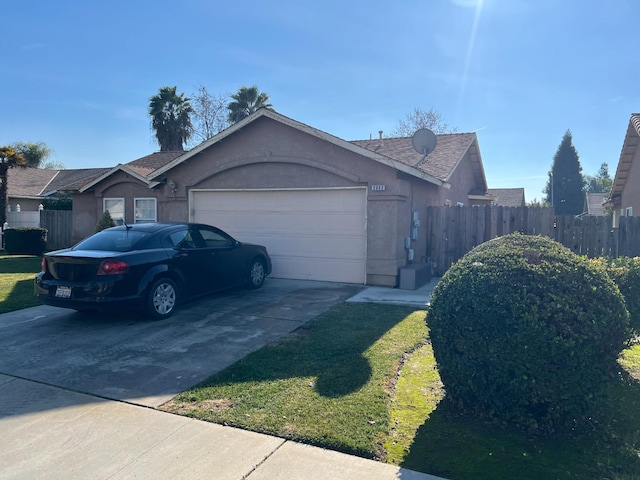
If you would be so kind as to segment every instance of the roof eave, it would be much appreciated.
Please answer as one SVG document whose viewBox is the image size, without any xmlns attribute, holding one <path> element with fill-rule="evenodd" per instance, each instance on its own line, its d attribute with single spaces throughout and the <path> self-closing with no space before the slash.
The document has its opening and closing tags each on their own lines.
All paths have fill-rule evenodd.
<svg viewBox="0 0 640 480">
<path fill-rule="evenodd" d="M 115 173 L 121 171 L 129 175 L 146 184 L 149 184 L 149 181 L 143 176 L 134 171 L 122 164 L 119 164 L 87 184 L 79 188 L 77 192 L 82 193 L 86 191 L 104 180 Z"/>
</svg>

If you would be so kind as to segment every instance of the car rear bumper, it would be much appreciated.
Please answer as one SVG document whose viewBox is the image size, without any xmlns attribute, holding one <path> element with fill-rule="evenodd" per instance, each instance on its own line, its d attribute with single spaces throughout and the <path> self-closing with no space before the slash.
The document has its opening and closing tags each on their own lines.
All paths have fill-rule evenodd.
<svg viewBox="0 0 640 480">
<path fill-rule="evenodd" d="M 138 308 L 142 306 L 142 300 L 138 295 L 120 296 L 112 296 L 113 282 L 107 282 L 84 284 L 82 285 L 45 280 L 40 273 L 35 279 L 34 288 L 34 293 L 39 302 L 48 305 L 79 310 L 88 310 L 125 309 Z M 59 287 L 66 287 L 70 288 L 70 296 L 67 298 L 56 296 Z"/>
</svg>

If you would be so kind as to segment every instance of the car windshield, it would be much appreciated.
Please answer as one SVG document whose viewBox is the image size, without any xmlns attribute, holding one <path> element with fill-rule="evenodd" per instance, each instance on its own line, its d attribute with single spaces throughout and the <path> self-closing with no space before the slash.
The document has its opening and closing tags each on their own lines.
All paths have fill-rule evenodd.
<svg viewBox="0 0 640 480">
<path fill-rule="evenodd" d="M 86 250 L 115 251 L 124 252 L 134 250 L 141 239 L 149 234 L 142 232 L 138 232 L 127 230 L 117 230 L 115 231 L 102 231 L 82 241 L 75 246 L 73 250 Z"/>
</svg>

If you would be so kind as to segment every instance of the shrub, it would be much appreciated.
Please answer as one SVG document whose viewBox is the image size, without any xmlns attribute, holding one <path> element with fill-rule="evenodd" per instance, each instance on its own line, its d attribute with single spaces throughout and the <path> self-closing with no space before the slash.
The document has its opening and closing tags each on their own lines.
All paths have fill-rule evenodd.
<svg viewBox="0 0 640 480">
<path fill-rule="evenodd" d="M 550 433 L 588 423 L 590 414 L 596 406 L 602 385 L 614 371 L 618 354 L 624 346 L 628 325 L 628 314 L 619 290 L 603 270 L 547 237 L 511 234 L 485 243 L 472 250 L 446 272 L 434 290 L 427 319 L 434 350 L 447 398 L 461 413 L 474 415 L 533 432 Z"/>
<path fill-rule="evenodd" d="M 95 233 L 97 233 L 107 228 L 114 227 L 115 223 L 110 214 L 108 210 L 106 210 L 96 225 L 95 229 Z"/>
<path fill-rule="evenodd" d="M 624 298 L 627 309 L 630 315 L 630 337 L 640 335 L 640 257 L 621 257 L 614 259 L 597 258 L 590 260 L 595 264 L 604 268 L 611 279 L 615 282 Z"/>
<path fill-rule="evenodd" d="M 4 230 L 4 243 L 6 254 L 40 255 L 46 250 L 47 234 L 47 229 L 30 227 L 17 227 Z"/>
<path fill-rule="evenodd" d="M 72 210 L 72 198 L 61 198 L 59 199 L 43 199 L 42 204 L 45 210 Z"/>
</svg>

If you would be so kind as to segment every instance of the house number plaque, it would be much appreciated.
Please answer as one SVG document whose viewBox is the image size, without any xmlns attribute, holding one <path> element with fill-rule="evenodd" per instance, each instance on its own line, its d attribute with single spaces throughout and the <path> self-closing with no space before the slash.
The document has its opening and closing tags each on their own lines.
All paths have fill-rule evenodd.
<svg viewBox="0 0 640 480">
<path fill-rule="evenodd" d="M 385 191 L 386 189 L 386 185 L 382 185 L 384 184 L 380 185 L 371 185 L 371 190 L 374 191 Z"/>
</svg>

